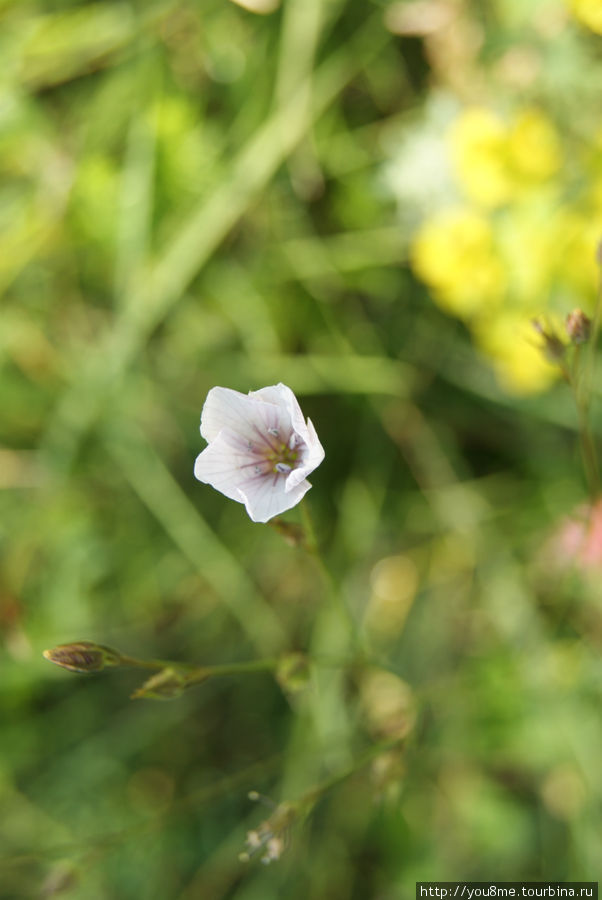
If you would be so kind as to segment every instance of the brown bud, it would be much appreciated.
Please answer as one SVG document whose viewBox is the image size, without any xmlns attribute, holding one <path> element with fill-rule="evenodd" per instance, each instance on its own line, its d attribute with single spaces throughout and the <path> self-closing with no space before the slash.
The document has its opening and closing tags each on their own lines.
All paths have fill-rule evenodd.
<svg viewBox="0 0 602 900">
<path fill-rule="evenodd" d="M 75 643 L 64 644 L 48 650 L 43 651 L 44 658 L 62 667 L 74 672 L 89 673 L 102 671 L 105 667 L 121 665 L 123 657 L 116 651 L 108 647 L 87 641 L 80 641 Z"/>
<path fill-rule="evenodd" d="M 172 699 L 180 696 L 187 686 L 187 679 L 182 673 L 173 668 L 168 668 L 163 669 L 151 677 L 139 688 L 131 695 L 131 699 Z"/>
<path fill-rule="evenodd" d="M 565 326 L 567 334 L 573 344 L 579 344 L 586 343 L 589 339 L 591 331 L 591 319 L 579 309 L 575 309 L 568 314 L 566 318 Z"/>
</svg>

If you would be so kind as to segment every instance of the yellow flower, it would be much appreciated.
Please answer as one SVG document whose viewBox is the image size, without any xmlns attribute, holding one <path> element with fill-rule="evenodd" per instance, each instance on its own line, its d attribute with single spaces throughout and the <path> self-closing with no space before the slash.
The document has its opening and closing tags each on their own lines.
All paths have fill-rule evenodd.
<svg viewBox="0 0 602 900">
<path fill-rule="evenodd" d="M 468 318 L 484 308 L 489 308 L 500 301 L 506 285 L 505 272 L 494 247 L 492 229 L 486 218 L 470 210 L 459 209 L 446 211 L 425 222 L 415 235 L 410 251 L 411 264 L 416 274 L 433 289 L 435 299 L 443 309 L 462 318 Z"/>
<path fill-rule="evenodd" d="M 598 34 L 602 34 L 602 4 L 601 0 L 570 0 L 569 6 L 574 16 L 583 24 Z"/>
<path fill-rule="evenodd" d="M 561 163 L 560 145 L 556 131 L 547 117 L 539 110 L 531 108 L 520 112 L 511 127 L 508 138 L 508 148 L 511 165 L 515 170 L 517 176 L 539 181 L 547 179 L 557 172 Z"/>
<path fill-rule="evenodd" d="M 549 264 L 554 265 L 560 278 L 575 291 L 574 301 L 583 304 L 586 309 L 593 304 L 599 278 L 599 271 L 596 259 L 596 250 L 602 236 L 602 210 L 588 215 L 576 210 L 566 209 L 558 213 L 554 221 L 557 236 L 556 243 L 556 254 Z"/>
<path fill-rule="evenodd" d="M 483 208 L 495 208 L 504 205 L 523 193 L 525 189 L 548 179 L 557 172 L 561 164 L 561 153 L 559 139 L 552 124 L 542 111 L 534 108 L 527 108 L 520 111 L 512 123 L 507 125 L 491 111 L 484 108 L 471 108 L 461 114 L 450 131 L 451 152 L 458 178 L 468 198 Z"/>
<path fill-rule="evenodd" d="M 465 110 L 455 122 L 450 132 L 451 151 L 458 178 L 468 197 L 476 203 L 487 208 L 492 208 L 504 204 L 511 197 L 512 187 L 508 171 L 506 156 L 506 133 L 504 123 L 492 112 L 485 108 L 476 107 Z"/>
<path fill-rule="evenodd" d="M 496 239 L 503 260 L 509 285 L 508 296 L 510 301 L 525 308 L 525 314 L 540 312 L 547 304 L 554 262 L 557 257 L 557 234 L 547 205 L 541 208 L 532 203 L 512 204 L 497 223 Z"/>
<path fill-rule="evenodd" d="M 602 129 L 587 142 L 585 151 L 572 157 L 571 180 L 564 170 L 564 152 L 560 132 L 542 109 L 526 105 L 505 120 L 486 107 L 468 107 L 457 117 L 448 137 L 459 185 L 465 198 L 466 206 L 434 215 L 417 230 L 410 248 L 410 262 L 415 273 L 430 289 L 435 303 L 467 323 L 479 348 L 490 360 L 502 387 L 513 393 L 529 393 L 544 390 L 559 372 L 546 358 L 530 321 L 555 305 L 565 312 L 576 307 L 591 311 L 597 280 L 596 247 L 602 235 L 602 167 L 600 160 Z M 575 0 L 575 9 L 585 10 L 585 4 Z M 602 0 L 595 3 L 602 16 Z M 560 323 L 557 333 L 565 334 Z"/>
</svg>

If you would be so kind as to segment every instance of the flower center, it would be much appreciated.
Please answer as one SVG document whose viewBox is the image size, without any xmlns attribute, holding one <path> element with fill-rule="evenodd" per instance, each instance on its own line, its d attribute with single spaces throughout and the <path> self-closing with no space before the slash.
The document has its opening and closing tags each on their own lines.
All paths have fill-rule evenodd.
<svg viewBox="0 0 602 900">
<path fill-rule="evenodd" d="M 269 440 L 269 449 L 266 448 L 265 459 L 269 466 L 272 472 L 286 475 L 297 466 L 301 441 L 295 433 L 291 432 L 287 441 L 283 441 L 280 432 L 277 428 L 271 428 L 267 430 L 270 436 Z"/>
<path fill-rule="evenodd" d="M 273 471 L 284 474 L 288 474 L 296 466 L 298 457 L 298 452 L 292 449 L 285 444 L 281 443 L 277 449 L 267 455 L 267 459 L 272 465 Z"/>
<path fill-rule="evenodd" d="M 246 465 L 253 466 L 255 475 L 287 475 L 301 463 L 305 446 L 304 442 L 295 432 L 289 431 L 287 439 L 283 441 L 283 436 L 277 428 L 273 427 L 264 432 L 256 429 L 259 440 L 247 440 L 247 450 L 251 453 L 252 461 Z"/>
</svg>

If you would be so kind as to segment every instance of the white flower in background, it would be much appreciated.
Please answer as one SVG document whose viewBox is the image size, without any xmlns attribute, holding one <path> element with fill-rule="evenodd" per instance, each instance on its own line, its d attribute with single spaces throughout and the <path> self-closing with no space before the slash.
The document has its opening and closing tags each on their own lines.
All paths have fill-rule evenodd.
<svg viewBox="0 0 602 900">
<path fill-rule="evenodd" d="M 291 389 L 281 383 L 244 394 L 227 388 L 215 387 L 210 390 L 202 411 L 200 432 L 209 445 L 196 459 L 194 473 L 197 479 L 214 487 L 228 497 L 244 504 L 251 519 L 256 522 L 265 522 L 297 504 L 311 487 L 306 478 L 322 461 L 325 454 L 311 420 L 305 421 L 297 400 Z"/>
</svg>

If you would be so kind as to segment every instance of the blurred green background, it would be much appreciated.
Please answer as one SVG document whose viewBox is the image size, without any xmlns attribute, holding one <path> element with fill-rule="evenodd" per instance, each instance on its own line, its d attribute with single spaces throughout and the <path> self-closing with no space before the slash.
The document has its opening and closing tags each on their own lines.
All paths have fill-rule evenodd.
<svg viewBox="0 0 602 900">
<path fill-rule="evenodd" d="M 595 244 L 602 231 L 601 20 L 599 0 L 401 0 L 245 0 L 88 2 L 0 2 L 0 284 L 1 288 L 0 579 L 0 897 L 88 900 L 270 900 L 281 897 L 344 900 L 413 898 L 416 879 L 597 879 L 600 869 L 602 613 L 599 570 L 548 572 L 547 536 L 585 498 L 570 394 L 541 355 L 530 318 L 553 322 L 578 305 L 591 312 L 596 295 Z M 371 664 L 355 659 L 321 569 L 272 529 L 251 523 L 242 507 L 193 479 L 200 411 L 208 389 L 219 384 L 246 392 L 281 380 L 294 390 L 327 451 L 307 498 L 327 564 L 352 613 Z M 211 680 L 168 702 L 128 699 L 142 679 L 134 670 L 79 676 L 49 666 L 41 650 L 71 640 L 94 640 L 136 655 L 215 665 L 299 651 L 317 656 L 304 687 L 262 673 Z M 308 820 L 294 822 L 283 858 L 269 867 L 237 860 L 247 833 L 270 814 L 247 799 L 249 789 L 286 802 L 350 767 L 377 741 L 404 734 L 402 748 L 376 758 L 324 793 Z"/>
</svg>

